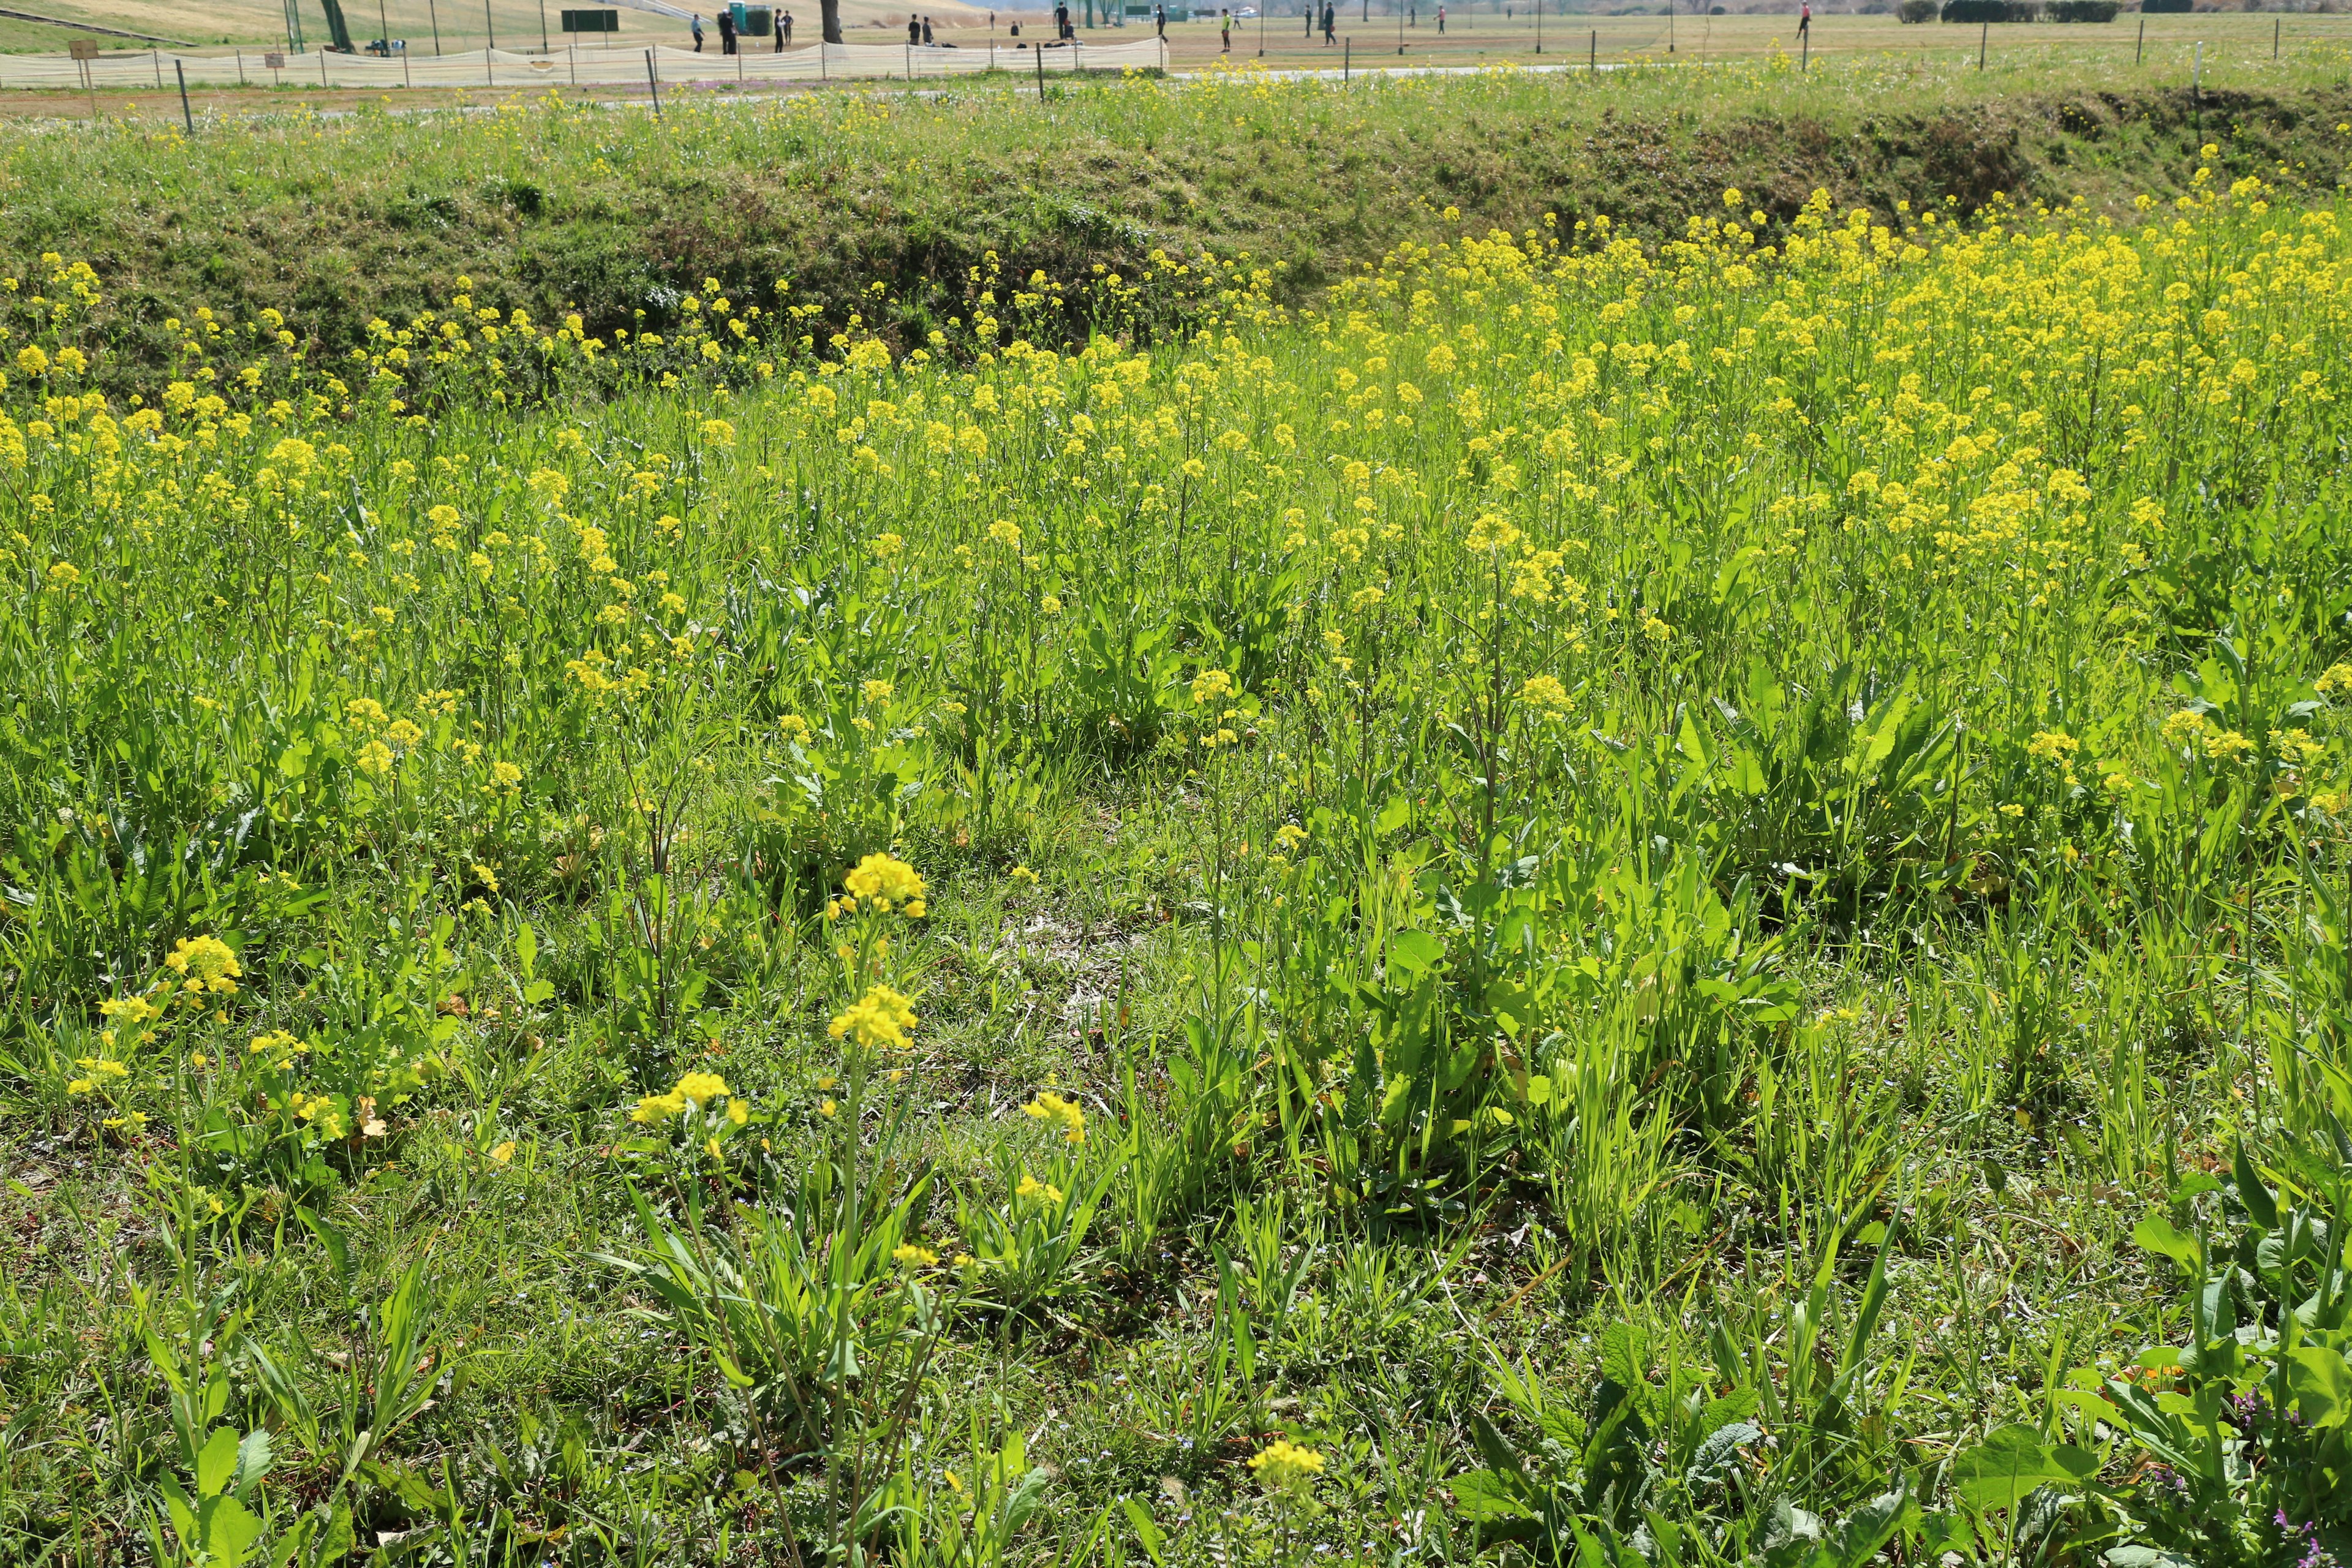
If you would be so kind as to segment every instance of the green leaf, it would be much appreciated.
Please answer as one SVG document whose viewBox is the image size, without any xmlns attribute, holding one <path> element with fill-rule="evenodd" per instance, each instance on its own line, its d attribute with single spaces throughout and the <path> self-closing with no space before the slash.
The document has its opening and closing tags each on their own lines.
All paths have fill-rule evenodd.
<svg viewBox="0 0 2352 1568">
<path fill-rule="evenodd" d="M 1506 1476 L 1491 1469 L 1470 1472 L 1455 1477 L 1445 1484 L 1455 1499 L 1457 1515 L 1478 1524 L 1534 1519 L 1538 1516 L 1521 1499 L 1518 1487 Z"/>
<path fill-rule="evenodd" d="M 2265 1232 L 2278 1228 L 2278 1216 L 2274 1198 L 2255 1170 L 2243 1146 L 2240 1143 L 2233 1154 L 2232 1173 L 2250 1220 Z"/>
<path fill-rule="evenodd" d="M 1144 1550 L 1155 1563 L 1162 1563 L 1163 1536 L 1147 1506 L 1139 1499 L 1129 1497 L 1122 1500 L 1124 1510 Z"/>
<path fill-rule="evenodd" d="M 538 946 L 535 931 L 530 923 L 525 922 L 520 927 L 516 937 L 515 949 L 521 970 L 527 980 L 534 975 Z"/>
<path fill-rule="evenodd" d="M 2288 1353 L 2284 1368 L 2297 1413 L 2315 1429 L 2341 1426 L 2352 1417 L 2352 1370 L 2342 1354 L 2332 1349 L 2305 1344 Z"/>
<path fill-rule="evenodd" d="M 235 1498 L 219 1497 L 207 1505 L 205 1526 L 205 1545 L 210 1555 L 206 1568 L 239 1568 L 260 1537 L 261 1523 Z"/>
<path fill-rule="evenodd" d="M 274 1457 L 270 1437 L 265 1429 L 257 1428 L 245 1435 L 238 1447 L 234 1488 L 235 1496 L 247 1497 L 270 1468 Z"/>
<path fill-rule="evenodd" d="M 2012 1509 L 2041 1486 L 2079 1484 L 2096 1471 L 2095 1457 L 2072 1445 L 2046 1445 L 2034 1427 L 2020 1424 L 2002 1427 L 1989 1435 L 1982 1445 L 1956 1458 L 1949 1474 L 1955 1497 L 1979 1512 Z"/>
<path fill-rule="evenodd" d="M 1391 969 L 1400 969 L 1415 978 L 1433 971 L 1444 956 L 1444 947 L 1436 938 L 1426 932 L 1415 930 L 1396 932 L 1388 944 L 1387 961 Z"/>
<path fill-rule="evenodd" d="M 2131 1238 L 2143 1248 L 2170 1258 L 2193 1276 L 2200 1267 L 2200 1254 L 2196 1240 L 2181 1232 L 2162 1215 L 2151 1215 L 2142 1219 L 2134 1228 Z"/>
<path fill-rule="evenodd" d="M 2199 1568 L 2192 1560 L 2164 1550 L 2142 1545 L 2125 1545 L 2108 1549 L 2102 1557 L 2108 1568 Z"/>
<path fill-rule="evenodd" d="M 226 1426 L 214 1429 L 196 1458 L 195 1468 L 198 1498 L 209 1499 L 222 1494 L 236 1469 L 239 1451 L 239 1436 Z"/>
</svg>

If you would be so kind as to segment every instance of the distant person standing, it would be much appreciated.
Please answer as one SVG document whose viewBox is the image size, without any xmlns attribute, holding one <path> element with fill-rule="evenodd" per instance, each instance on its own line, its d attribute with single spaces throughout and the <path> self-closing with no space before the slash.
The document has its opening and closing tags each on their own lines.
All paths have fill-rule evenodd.
<svg viewBox="0 0 2352 1568">
<path fill-rule="evenodd" d="M 1164 41 L 1167 21 L 1166 8 L 1164 4 L 1155 5 L 1154 11 L 1157 36 Z"/>
<path fill-rule="evenodd" d="M 1417 6 L 1409 7 L 1408 16 L 1408 27 L 1417 29 Z"/>
<path fill-rule="evenodd" d="M 922 20 L 920 42 L 929 47 L 934 44 L 934 32 L 932 20 L 926 16 Z"/>
<path fill-rule="evenodd" d="M 775 35 L 775 51 L 781 53 L 791 44 L 793 18 L 788 11 L 781 14 Z"/>
<path fill-rule="evenodd" d="M 920 42 L 920 27 L 919 19 L 910 14 L 907 25 L 907 42 L 910 47 Z"/>
<path fill-rule="evenodd" d="M 1232 16 L 1229 9 L 1221 11 L 1221 29 L 1222 42 L 1221 52 L 1230 54 L 1231 48 Z"/>
<path fill-rule="evenodd" d="M 1801 5 L 1798 31 L 1801 38 L 1809 39 L 1811 11 L 1809 0 Z"/>
<path fill-rule="evenodd" d="M 1444 5 L 1441 3 L 1436 9 L 1436 25 L 1437 30 L 1442 37 L 1446 32 L 1446 14 Z"/>
<path fill-rule="evenodd" d="M 704 38 L 704 29 L 702 20 L 698 12 L 693 16 L 691 23 L 691 34 L 693 40 L 694 53 L 702 53 Z"/>
<path fill-rule="evenodd" d="M 736 28 L 732 11 L 730 7 L 721 9 L 717 17 L 722 56 L 731 56 L 737 53 L 737 42 Z"/>
</svg>

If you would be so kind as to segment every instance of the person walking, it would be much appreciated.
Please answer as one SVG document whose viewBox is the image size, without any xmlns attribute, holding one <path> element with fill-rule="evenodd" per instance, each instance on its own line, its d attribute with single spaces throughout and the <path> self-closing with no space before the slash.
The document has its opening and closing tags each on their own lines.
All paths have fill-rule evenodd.
<svg viewBox="0 0 2352 1568">
<path fill-rule="evenodd" d="M 1221 11 L 1221 31 L 1222 42 L 1221 52 L 1230 55 L 1231 47 L 1232 18 L 1230 9 Z"/>
<path fill-rule="evenodd" d="M 736 40 L 736 28 L 731 7 L 722 7 L 717 17 L 722 56 L 732 56 L 737 52 Z"/>
<path fill-rule="evenodd" d="M 1810 0 L 1806 0 L 1801 6 L 1799 26 L 1797 30 L 1801 38 L 1809 39 L 1811 12 Z"/>
<path fill-rule="evenodd" d="M 691 32 L 694 52 L 698 53 L 703 52 L 704 30 L 702 20 L 698 12 L 691 18 Z"/>
<path fill-rule="evenodd" d="M 1164 41 L 1167 23 L 1166 8 L 1164 4 L 1157 4 L 1154 8 L 1157 37 Z"/>
<path fill-rule="evenodd" d="M 1446 31 L 1446 18 L 1445 6 L 1441 3 L 1436 8 L 1436 29 L 1442 37 Z"/>
<path fill-rule="evenodd" d="M 781 53 L 790 46 L 794 19 L 788 11 L 781 14 L 775 34 L 775 51 Z"/>
<path fill-rule="evenodd" d="M 1336 10 L 1335 0 L 1325 0 L 1322 14 L 1322 27 L 1326 47 L 1335 47 Z"/>
</svg>

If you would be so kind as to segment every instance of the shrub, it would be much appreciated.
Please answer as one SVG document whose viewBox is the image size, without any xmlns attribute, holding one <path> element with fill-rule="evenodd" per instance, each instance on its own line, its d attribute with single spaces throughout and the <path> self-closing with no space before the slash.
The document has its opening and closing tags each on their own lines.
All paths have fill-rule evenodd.
<svg viewBox="0 0 2352 1568">
<path fill-rule="evenodd" d="M 1943 22 L 1960 24 L 2005 23 L 2028 23 L 2037 20 L 2042 9 L 2040 0 L 1946 0 L 1940 13 Z"/>
<path fill-rule="evenodd" d="M 2166 14 L 2170 13 L 2186 14 L 2192 10 L 2194 0 L 2143 0 L 2140 8 L 2143 14 Z"/>
<path fill-rule="evenodd" d="M 1920 24 L 1936 20 L 1940 13 L 1938 0 L 1902 0 L 1897 15 L 1903 24 Z"/>
<path fill-rule="evenodd" d="M 2049 20 L 2057 23 L 2108 23 L 2115 19 L 2120 8 L 2119 0 L 2051 0 L 2046 14 Z"/>
</svg>

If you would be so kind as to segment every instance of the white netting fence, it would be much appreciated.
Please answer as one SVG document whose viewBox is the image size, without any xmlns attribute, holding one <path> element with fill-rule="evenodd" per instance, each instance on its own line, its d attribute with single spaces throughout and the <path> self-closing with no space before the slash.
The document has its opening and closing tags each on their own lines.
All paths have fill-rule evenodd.
<svg viewBox="0 0 2352 1568">
<path fill-rule="evenodd" d="M 669 47 L 567 47 L 546 56 L 498 50 L 386 58 L 327 52 L 272 55 L 253 49 L 237 54 L 110 51 L 85 62 L 64 56 L 0 55 L 0 89 L 174 88 L 176 62 L 190 86 L 300 86 L 387 90 L 407 88 L 575 86 L 648 87 L 649 74 L 666 88 L 753 81 L 943 78 L 1000 69 L 1052 74 L 1167 67 L 1166 45 L 1156 37 L 1123 44 L 1046 44 L 1034 49 L 1009 43 L 996 46 L 817 45 L 775 52 L 752 48 L 733 56 Z"/>
</svg>

